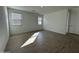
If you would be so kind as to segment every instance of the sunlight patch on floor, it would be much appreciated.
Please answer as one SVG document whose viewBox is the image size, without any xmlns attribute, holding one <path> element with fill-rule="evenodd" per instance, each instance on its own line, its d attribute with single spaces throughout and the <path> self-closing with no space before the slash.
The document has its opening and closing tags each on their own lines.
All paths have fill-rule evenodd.
<svg viewBox="0 0 79 59">
<path fill-rule="evenodd" d="M 39 33 L 40 32 L 37 32 L 35 33 L 23 44 L 20 48 L 24 47 L 34 42 L 37 37 Z"/>
</svg>

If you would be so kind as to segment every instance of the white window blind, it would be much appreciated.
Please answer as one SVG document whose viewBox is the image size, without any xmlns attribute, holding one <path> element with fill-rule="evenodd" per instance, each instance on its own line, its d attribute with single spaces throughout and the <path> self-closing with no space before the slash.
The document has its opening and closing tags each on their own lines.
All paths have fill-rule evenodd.
<svg viewBox="0 0 79 59">
<path fill-rule="evenodd" d="M 42 23 L 42 17 L 38 16 L 38 25 L 41 25 Z"/>
<path fill-rule="evenodd" d="M 11 13 L 11 20 L 10 21 L 11 25 L 22 25 L 22 14 L 16 13 Z"/>
</svg>

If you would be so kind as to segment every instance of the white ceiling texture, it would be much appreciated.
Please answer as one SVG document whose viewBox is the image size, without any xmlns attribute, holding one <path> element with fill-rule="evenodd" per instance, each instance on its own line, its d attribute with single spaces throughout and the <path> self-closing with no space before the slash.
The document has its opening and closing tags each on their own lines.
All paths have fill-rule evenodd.
<svg viewBox="0 0 79 59">
<path fill-rule="evenodd" d="M 67 9 L 76 8 L 73 6 L 7 6 L 10 8 L 21 10 L 30 12 L 35 13 L 41 14 L 42 15 L 46 14 L 57 11 L 65 9 Z"/>
</svg>

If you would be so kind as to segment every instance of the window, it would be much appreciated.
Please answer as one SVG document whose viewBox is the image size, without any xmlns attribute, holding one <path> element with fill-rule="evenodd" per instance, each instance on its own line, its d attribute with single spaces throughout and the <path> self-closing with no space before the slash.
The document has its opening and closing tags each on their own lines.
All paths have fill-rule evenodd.
<svg viewBox="0 0 79 59">
<path fill-rule="evenodd" d="M 42 23 L 42 17 L 40 16 L 38 16 L 38 25 L 41 25 Z"/>
<path fill-rule="evenodd" d="M 11 25 L 21 25 L 22 23 L 21 24 L 22 20 L 22 14 L 16 13 L 11 13 L 11 20 L 10 21 Z"/>
</svg>

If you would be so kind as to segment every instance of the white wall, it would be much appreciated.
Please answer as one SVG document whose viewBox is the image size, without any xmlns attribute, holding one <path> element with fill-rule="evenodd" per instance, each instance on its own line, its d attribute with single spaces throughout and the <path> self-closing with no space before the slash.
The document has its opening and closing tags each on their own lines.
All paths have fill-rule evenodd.
<svg viewBox="0 0 79 59">
<path fill-rule="evenodd" d="M 47 30 L 59 33 L 63 34 L 67 34 L 66 33 L 68 29 L 67 25 L 68 27 L 68 21 L 67 16 L 68 10 L 62 10 L 60 11 L 59 11 L 51 13 L 44 15 L 44 22 L 43 20 L 44 24 L 43 22 L 44 25 L 43 26 L 45 30 Z"/>
<path fill-rule="evenodd" d="M 11 20 L 10 17 L 11 19 L 11 14 L 12 12 L 21 13 L 23 17 L 22 21 L 22 25 L 20 26 L 16 26 L 10 25 L 10 30 L 11 34 L 14 34 L 26 32 L 38 30 L 42 29 L 42 25 L 38 25 L 38 14 L 28 12 L 19 10 L 12 9 L 8 9 L 9 13 L 9 20 Z"/>
<path fill-rule="evenodd" d="M 71 21 L 70 25 L 70 29 L 69 32 L 72 33 L 79 34 L 79 8 L 74 8 L 72 9 L 71 10 L 71 17 L 70 21 Z"/>
<path fill-rule="evenodd" d="M 7 11 L 6 7 L 0 7 L 0 52 L 4 52 L 4 50 L 6 46 L 7 42 L 9 38 L 9 34 L 8 25 L 8 20 L 7 22 L 8 19 L 6 15 L 7 15 Z"/>
</svg>

